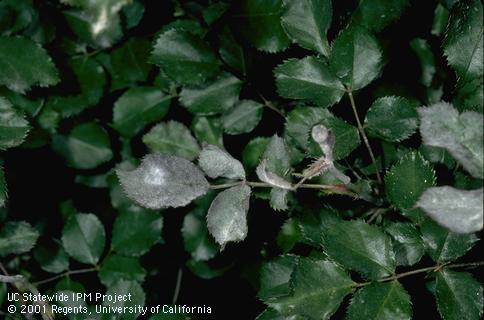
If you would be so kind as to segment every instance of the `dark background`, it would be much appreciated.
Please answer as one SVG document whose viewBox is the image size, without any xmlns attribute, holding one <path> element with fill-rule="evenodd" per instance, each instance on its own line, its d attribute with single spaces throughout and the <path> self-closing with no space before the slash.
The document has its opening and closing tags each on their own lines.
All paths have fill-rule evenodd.
<svg viewBox="0 0 484 320">
<path fill-rule="evenodd" d="M 63 159 L 54 153 L 48 145 L 37 149 L 16 148 L 4 154 L 5 158 L 6 177 L 9 189 L 9 215 L 11 219 L 40 223 L 45 227 L 44 235 L 59 238 L 62 222 L 59 210 L 59 203 L 71 199 L 79 212 L 93 212 L 102 220 L 109 235 L 116 212 L 111 206 L 108 189 L 92 189 L 75 183 L 74 178 L 79 172 L 66 166 Z M 266 308 L 256 297 L 255 279 L 258 265 L 263 260 L 262 253 L 267 259 L 281 253 L 274 242 L 276 235 L 288 215 L 271 210 L 266 201 L 252 200 L 249 216 L 249 236 L 244 242 L 230 245 L 209 264 L 215 267 L 233 264 L 233 268 L 221 277 L 210 280 L 200 279 L 185 268 L 178 303 L 193 306 L 210 306 L 215 314 L 199 319 L 253 319 Z M 430 34 L 434 10 L 438 1 L 414 1 L 398 22 L 391 25 L 378 35 L 384 47 L 387 61 L 382 77 L 360 92 L 356 98 L 362 116 L 375 98 L 373 93 L 383 87 L 393 87 L 402 93 L 422 99 L 424 88 L 419 84 L 420 63 L 408 44 L 413 38 L 424 38 L 430 43 L 438 64 L 445 72 L 441 74 L 444 82 L 444 100 L 450 101 L 455 80 L 453 71 L 446 68 L 446 64 L 442 57 L 441 38 Z M 184 249 L 180 231 L 184 215 L 194 206 L 190 204 L 187 208 L 164 210 L 163 244 L 157 245 L 146 255 L 142 257 L 142 264 L 149 271 L 154 269 L 154 274 L 148 276 L 144 285 L 148 305 L 166 304 L 171 303 L 178 270 L 190 256 Z M 271 100 L 279 99 L 276 95 L 271 69 L 288 57 L 301 57 L 309 52 L 292 45 L 288 50 L 278 54 L 266 54 L 251 50 L 255 60 L 246 80 L 249 84 L 244 87 L 241 98 L 259 99 L 256 90 Z M 434 296 L 425 288 L 424 273 L 401 279 L 402 283 L 411 296 L 413 307 L 414 319 L 438 319 Z M 231 154 L 240 159 L 243 146 L 255 136 L 270 136 L 276 133 L 282 134 L 283 119 L 270 110 L 265 110 L 263 119 L 254 132 L 248 135 L 224 136 L 224 144 Z M 172 19 L 172 7 L 169 1 L 145 1 L 146 10 L 142 22 L 125 36 L 153 34 Z M 83 113 L 78 119 L 83 120 L 97 119 L 105 123 L 112 122 L 112 104 L 123 91 L 106 94 L 99 106 Z M 357 1 L 333 1 L 334 10 L 333 23 L 329 36 L 330 42 L 345 24 L 351 12 L 357 6 Z M 303 192 L 301 201 L 316 207 L 320 205 L 322 200 L 341 209 L 350 209 L 363 203 L 336 196 L 319 199 L 313 193 Z M 120 144 L 114 131 L 110 131 L 115 157 L 112 162 L 94 170 L 81 172 L 86 175 L 103 173 L 120 160 L 119 155 Z M 85 285 L 88 291 L 103 291 L 95 274 L 87 274 L 73 277 Z M 166 119 L 176 119 L 188 125 L 193 118 L 186 110 L 174 104 Z M 350 123 L 355 124 L 346 96 L 332 111 Z M 59 29 L 66 28 L 61 16 L 50 5 L 42 5 L 43 14 L 54 20 Z M 26 262 L 36 281 L 51 276 L 38 268 L 36 261 Z M 461 261 L 475 261 L 481 258 L 482 246 L 480 242 Z M 131 143 L 136 157 L 140 157 L 147 152 L 139 139 Z M 452 184 L 452 176 L 438 166 L 437 171 L 441 176 L 439 183 Z M 368 161 L 366 151 L 361 145 L 349 158 L 362 157 Z M 347 298 L 333 319 L 342 319 L 350 298 Z M 68 132 L 75 120 L 62 122 L 60 130 Z M 411 269 L 435 264 L 425 256 L 420 263 Z M 229 11 L 218 24 L 234 24 Z M 418 145 L 420 137 L 416 136 L 404 144 L 410 146 Z M 294 253 L 307 254 L 309 248 L 297 246 Z M 85 267 L 71 261 L 71 269 Z M 379 150 L 380 146 L 374 142 L 374 149 Z M 50 288 L 40 287 L 41 292 Z M 240 36 L 238 41 L 245 43 Z M 190 5 L 185 4 L 188 11 Z"/>
</svg>

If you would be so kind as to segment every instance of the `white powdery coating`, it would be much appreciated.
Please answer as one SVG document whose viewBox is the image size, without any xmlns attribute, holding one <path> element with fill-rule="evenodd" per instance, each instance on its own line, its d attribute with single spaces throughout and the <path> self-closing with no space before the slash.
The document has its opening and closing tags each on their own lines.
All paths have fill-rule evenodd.
<svg viewBox="0 0 484 320">
<path fill-rule="evenodd" d="M 312 138 L 318 143 L 327 160 L 332 162 L 333 158 L 333 149 L 335 141 L 335 137 L 333 133 L 327 128 L 324 125 L 320 124 L 313 127 L 311 133 Z"/>
<path fill-rule="evenodd" d="M 465 112 L 460 115 L 456 109 L 450 104 L 442 102 L 429 107 L 418 109 L 421 123 L 420 130 L 424 144 L 438 147 L 442 147 L 448 150 L 454 158 L 458 160 L 471 175 L 477 178 L 483 178 L 483 146 L 482 142 L 483 130 L 482 123 L 483 119 L 482 114 L 475 112 Z"/>
<path fill-rule="evenodd" d="M 140 166 L 136 169 L 132 171 L 127 171 L 117 170 L 118 177 L 125 192 L 128 197 L 142 206 L 153 209 L 159 209 L 169 207 L 178 207 L 186 205 L 196 198 L 206 193 L 209 188 L 209 184 L 202 173 L 194 164 L 187 160 L 179 157 L 163 154 L 150 154 L 144 157 Z"/>
<path fill-rule="evenodd" d="M 257 175 L 260 180 L 269 184 L 275 187 L 282 188 L 280 189 L 292 190 L 293 188 L 292 184 L 281 177 L 267 170 L 267 159 L 263 159 L 258 166 L 256 170 Z"/>
<path fill-rule="evenodd" d="M 207 226 L 210 233 L 220 245 L 222 251 L 228 242 L 244 240 L 248 232 L 247 219 L 247 215 L 249 208 L 249 204 L 251 189 L 246 185 L 240 185 L 220 192 L 213 201 L 209 209 L 207 216 Z"/>
<path fill-rule="evenodd" d="M 433 187 L 426 190 L 422 195 L 416 205 L 421 208 L 433 219 L 441 225 L 456 233 L 470 233 L 480 231 L 483 227 L 483 188 L 469 191 L 465 190 L 460 190 L 447 186 L 441 187 Z"/>
<path fill-rule="evenodd" d="M 241 163 L 225 151 L 214 145 L 208 145 L 203 148 L 200 154 L 199 159 L 199 165 L 202 169 L 210 178 L 214 178 L 223 177 L 231 179 L 240 179 L 245 180 L 245 171 Z"/>
</svg>

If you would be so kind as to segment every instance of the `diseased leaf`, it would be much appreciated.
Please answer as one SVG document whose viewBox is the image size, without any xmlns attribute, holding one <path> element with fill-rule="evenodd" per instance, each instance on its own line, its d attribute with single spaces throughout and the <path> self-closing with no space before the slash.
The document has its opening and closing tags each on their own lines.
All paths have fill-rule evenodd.
<svg viewBox="0 0 484 320">
<path fill-rule="evenodd" d="M 386 192 L 389 199 L 398 209 L 411 209 L 425 190 L 435 184 L 435 173 L 431 164 L 420 155 L 420 153 L 412 151 L 401 158 L 399 162 L 392 166 L 391 170 L 386 174 L 385 179 Z"/>
<path fill-rule="evenodd" d="M 385 28 L 390 23 L 400 18 L 408 5 L 408 0 L 362 0 L 353 14 L 351 23 L 363 26 L 369 30 L 378 32 Z"/>
<path fill-rule="evenodd" d="M 442 102 L 433 105 L 429 107 L 419 108 L 418 111 L 420 118 L 420 131 L 424 144 L 437 147 L 442 147 L 448 150 L 455 159 L 459 161 L 468 172 L 474 177 L 483 179 L 484 175 L 484 156 L 482 140 L 483 132 L 483 115 L 476 112 L 469 111 L 459 114 L 455 108 L 450 104 Z"/>
<path fill-rule="evenodd" d="M 89 122 L 75 126 L 68 136 L 54 135 L 52 146 L 55 151 L 64 157 L 68 165 L 77 169 L 91 169 L 96 167 L 111 160 L 113 156 L 109 137 L 106 131 L 99 125 L 93 122 Z"/>
<path fill-rule="evenodd" d="M 126 137 L 131 137 L 136 135 L 146 126 L 154 122 L 158 121 L 166 115 L 170 106 L 171 97 L 166 95 L 160 90 L 153 87 L 135 87 L 128 90 L 118 98 L 114 105 L 113 112 L 113 123 L 116 130 Z"/>
<path fill-rule="evenodd" d="M 352 90 L 357 90 L 366 86 L 380 75 L 383 65 L 382 53 L 380 47 L 376 38 L 363 28 L 357 27 L 351 27 L 342 31 L 334 41 L 331 48 L 331 55 L 329 59 L 330 68 L 341 81 L 344 85 Z"/>
<path fill-rule="evenodd" d="M 217 75 L 219 71 L 220 63 L 216 58 L 211 48 L 198 37 L 185 31 L 173 29 L 160 35 L 157 40 L 151 56 L 151 61 L 155 64 L 161 67 L 168 77 L 180 84 L 189 85 L 199 84 Z"/>
<path fill-rule="evenodd" d="M 447 186 L 441 187 L 433 187 L 426 190 L 421 196 L 416 205 L 421 208 L 433 219 L 438 223 L 453 232 L 458 233 L 470 233 L 480 231 L 483 227 L 483 188 L 469 191 L 465 190 L 460 190 Z"/>
<path fill-rule="evenodd" d="M 214 257 L 217 253 L 219 248 L 210 236 L 207 227 L 205 216 L 205 210 L 198 208 L 193 210 L 184 217 L 182 229 L 181 230 L 184 241 L 185 250 L 187 250 L 195 261 L 205 261 Z"/>
<path fill-rule="evenodd" d="M 156 243 L 161 241 L 161 235 L 163 224 L 163 219 L 159 213 L 150 211 L 144 211 L 140 212 L 123 212 L 116 218 L 112 232 L 111 249 L 120 254 L 128 256 L 140 256 L 148 252 Z"/>
<path fill-rule="evenodd" d="M 198 116 L 193 119 L 191 127 L 192 130 L 199 143 L 203 145 L 204 143 L 209 144 L 216 145 L 223 148 L 223 124 L 219 117 L 208 117 Z"/>
<path fill-rule="evenodd" d="M 236 242 L 244 240 L 248 234 L 247 215 L 249 209 L 249 205 L 251 190 L 247 185 L 242 185 L 227 189 L 219 193 L 213 201 L 209 209 L 207 216 L 207 226 L 210 233 L 221 247 L 222 251 L 228 242 Z"/>
<path fill-rule="evenodd" d="M 277 298 L 289 295 L 291 292 L 291 287 L 290 282 L 292 273 L 299 260 L 299 256 L 289 254 L 279 256 L 268 262 L 263 264 L 260 271 L 259 284 L 259 289 L 257 296 L 263 301 L 268 304 L 273 301 L 277 301 Z"/>
<path fill-rule="evenodd" d="M 199 159 L 199 165 L 206 174 L 211 178 L 226 177 L 224 178 L 245 180 L 245 171 L 241 163 L 225 151 L 216 146 L 212 145 L 208 145 L 203 148 L 200 154 Z"/>
<path fill-rule="evenodd" d="M 428 218 L 424 222 L 421 227 L 422 238 L 428 253 L 433 260 L 440 263 L 453 261 L 462 256 L 469 250 L 471 249 L 478 240 L 475 234 L 460 234 L 454 233 L 440 226 Z"/>
<path fill-rule="evenodd" d="M 30 251 L 36 243 L 39 236 L 39 232 L 35 229 L 28 223 L 24 221 L 8 221 L 0 230 L 0 256 L 4 257 L 5 256 L 10 254 L 14 254 L 16 255 Z"/>
<path fill-rule="evenodd" d="M 293 99 L 301 99 L 310 101 L 322 107 L 328 107 L 338 102 L 345 92 L 345 88 L 323 60 L 312 56 L 309 56 L 302 59 L 291 59 L 286 61 L 274 69 L 274 74 L 276 81 L 277 89 L 278 93 L 281 97 Z"/>
<path fill-rule="evenodd" d="M 126 171 L 118 169 L 117 173 L 122 186 L 128 197 L 138 203 L 142 206 L 153 209 L 157 209 L 169 207 L 178 207 L 186 205 L 196 198 L 206 193 L 209 189 L 209 185 L 202 172 L 194 165 L 185 159 L 174 156 L 163 154 L 149 154 L 144 157 L 140 166 L 136 169 L 132 171 Z"/>
<path fill-rule="evenodd" d="M 334 312 L 335 312 L 346 295 L 352 291 L 354 283 L 346 272 L 341 268 L 332 262 L 325 260 L 317 260 L 310 258 L 301 258 L 297 264 L 291 278 L 291 283 L 292 291 L 290 295 L 283 296 L 278 298 L 268 305 L 286 317 L 296 315 L 304 316 L 310 319 L 329 319 Z"/>
<path fill-rule="evenodd" d="M 459 78 L 466 82 L 477 77 L 482 77 L 483 73 L 483 5 L 481 1 L 477 0 L 465 0 L 457 3 L 452 10 L 443 45 L 444 53 L 450 66 L 455 70 Z"/>
<path fill-rule="evenodd" d="M 280 19 L 283 12 L 282 4 L 282 0 L 242 0 L 240 11 L 236 14 L 236 18 L 240 19 L 240 31 L 255 48 L 272 53 L 280 51 L 288 47 L 290 43 L 281 25 Z"/>
<path fill-rule="evenodd" d="M 57 70 L 52 60 L 45 50 L 38 44 L 29 39 L 21 37 L 0 37 L 0 85 L 4 85 L 11 90 L 21 93 L 24 93 L 34 86 L 48 87 L 57 84 L 59 81 Z"/>
<path fill-rule="evenodd" d="M 436 278 L 436 290 L 435 295 L 439 312 L 444 320 L 455 320 L 460 319 L 477 320 L 482 318 L 483 312 L 483 306 L 484 302 L 482 285 L 472 277 L 469 273 L 452 271 L 445 268 L 438 272 Z"/>
<path fill-rule="evenodd" d="M 332 5 L 330 0 L 283 0 L 284 8 L 284 12 L 281 19 L 282 26 L 290 38 L 301 46 L 308 49 L 314 50 L 328 58 L 330 49 L 327 39 L 327 32 L 331 24 L 332 18 Z"/>
<path fill-rule="evenodd" d="M 188 128 L 182 123 L 175 121 L 166 122 L 160 123 L 154 127 L 147 133 L 142 138 L 143 143 L 153 152 L 172 154 L 190 160 L 194 160 L 199 155 L 200 149 L 198 144 L 194 137 L 191 134 Z"/>
<path fill-rule="evenodd" d="M 62 231 L 62 243 L 65 250 L 70 256 L 79 262 L 94 265 L 98 262 L 104 250 L 106 236 L 104 226 L 95 214 L 87 214 L 81 213 L 71 216 L 65 225 Z"/>
<path fill-rule="evenodd" d="M 371 106 L 366 115 L 365 122 L 365 126 L 369 134 L 383 139 L 390 142 L 398 142 L 406 139 L 416 132 L 418 125 L 417 103 L 402 97 L 390 96 L 377 99 Z"/>
<path fill-rule="evenodd" d="M 319 157 L 323 155 L 321 149 L 317 143 L 310 139 L 310 134 L 313 127 L 318 124 L 322 124 L 326 127 L 331 130 L 335 137 L 335 141 L 333 151 L 333 159 L 338 160 L 347 156 L 359 145 L 360 141 L 357 129 L 339 118 L 332 115 L 328 110 L 312 107 L 305 107 L 301 106 L 294 109 L 287 115 L 285 127 L 285 137 L 287 141 L 294 141 L 294 144 L 300 149 L 314 157 Z"/>
<path fill-rule="evenodd" d="M 333 224 L 323 234 L 323 246 L 327 255 L 340 264 L 350 269 L 358 272 L 367 279 L 378 279 L 393 274 L 396 265 L 395 256 L 391 242 L 391 239 L 378 228 L 359 220 L 353 220 L 351 221 L 344 221 Z"/>
<path fill-rule="evenodd" d="M 417 263 L 425 253 L 425 248 L 420 233 L 414 225 L 410 223 L 404 223 L 396 222 L 388 225 L 385 230 L 391 237 L 393 241 L 393 248 L 394 248 L 397 265 L 411 266 Z"/>
<path fill-rule="evenodd" d="M 264 106 L 257 102 L 250 100 L 240 100 L 234 107 L 223 114 L 222 118 L 224 129 L 224 131 L 228 134 L 234 135 L 251 132 L 259 123 L 262 117 L 263 110 Z"/>
<path fill-rule="evenodd" d="M 410 320 L 412 317 L 411 303 L 409 295 L 397 280 L 389 282 L 381 283 L 375 282 L 362 288 L 355 293 L 348 309 L 346 319 L 349 320 L 366 319 L 383 320 Z"/>
<path fill-rule="evenodd" d="M 143 282 L 146 275 L 146 271 L 141 265 L 137 258 L 126 257 L 114 254 L 111 254 L 104 260 L 100 267 L 98 275 L 101 283 L 108 287 L 112 285 L 119 280 L 130 280 L 134 281 Z"/>
<path fill-rule="evenodd" d="M 242 82 L 237 78 L 227 73 L 223 73 L 218 79 L 202 88 L 184 88 L 180 94 L 180 103 L 191 112 L 200 115 L 207 115 L 225 112 L 231 108 L 238 99 L 242 84 Z"/>
<path fill-rule="evenodd" d="M 25 119 L 25 115 L 20 111 L 16 110 L 8 100 L 0 96 L 0 150 L 6 149 L 20 145 L 25 139 L 30 129 L 29 122 Z"/>
</svg>

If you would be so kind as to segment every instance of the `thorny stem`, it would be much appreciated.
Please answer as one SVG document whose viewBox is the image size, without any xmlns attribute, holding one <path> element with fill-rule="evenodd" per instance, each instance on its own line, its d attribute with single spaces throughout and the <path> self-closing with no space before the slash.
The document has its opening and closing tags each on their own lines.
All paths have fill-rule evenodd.
<svg viewBox="0 0 484 320">
<path fill-rule="evenodd" d="M 76 274 L 80 274 L 94 272 L 99 270 L 99 267 L 95 267 L 75 270 L 70 270 L 52 277 L 39 281 L 33 283 L 33 285 L 40 285 L 51 282 L 64 277 Z"/>
<path fill-rule="evenodd" d="M 370 157 L 375 168 L 377 179 L 379 183 L 379 184 L 383 184 L 383 181 L 380 174 L 374 154 L 363 127 L 359 118 L 359 117 L 354 99 L 352 92 L 350 88 L 347 88 L 347 93 L 349 97 L 351 106 L 355 117 L 356 119 L 358 129 L 361 135 L 366 147 L 367 147 Z"/>
<path fill-rule="evenodd" d="M 451 264 L 439 264 L 434 266 L 417 269 L 387 277 L 376 280 L 378 282 L 386 282 L 396 280 L 405 277 L 417 274 L 431 272 L 436 272 L 440 270 L 444 267 L 449 268 L 467 268 L 484 266 L 484 261 L 480 261 L 478 262 L 461 263 Z M 373 282 L 365 282 L 363 283 L 357 283 L 353 286 L 358 287 L 363 287 Z"/>
<path fill-rule="evenodd" d="M 313 184 L 302 184 L 298 186 L 298 189 L 314 189 L 327 190 L 338 194 L 342 194 L 351 196 L 359 199 L 359 195 L 355 193 L 343 185 L 335 185 Z M 263 182 L 241 181 L 236 181 L 238 182 L 233 182 L 222 184 L 211 185 L 210 188 L 214 190 L 228 188 L 245 184 L 252 187 L 271 188 L 276 187 L 268 183 Z"/>
</svg>

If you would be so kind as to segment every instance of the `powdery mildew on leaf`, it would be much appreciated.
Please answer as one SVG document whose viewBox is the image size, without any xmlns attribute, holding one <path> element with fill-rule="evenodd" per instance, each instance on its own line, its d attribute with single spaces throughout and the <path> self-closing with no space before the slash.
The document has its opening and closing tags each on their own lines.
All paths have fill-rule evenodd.
<svg viewBox="0 0 484 320">
<path fill-rule="evenodd" d="M 483 178 L 484 156 L 482 140 L 483 134 L 483 116 L 479 113 L 470 111 L 459 114 L 457 110 L 449 103 L 441 102 L 428 107 L 419 108 L 418 111 L 420 118 L 420 131 L 424 144 L 437 147 L 442 147 L 448 150 L 454 158 L 458 160 L 469 173 L 474 177 L 479 178 Z"/>
<path fill-rule="evenodd" d="M 245 179 L 245 171 L 241 163 L 225 151 L 214 145 L 208 145 L 203 148 L 200 154 L 199 159 L 199 165 L 202 169 L 210 178 L 214 178 L 223 177 L 231 179 Z"/>
<path fill-rule="evenodd" d="M 149 154 L 143 158 L 141 165 L 137 169 L 127 172 L 128 171 L 117 170 L 117 174 L 124 190 L 128 197 L 142 206 L 153 209 L 157 209 L 169 207 L 178 207 L 187 205 L 194 199 L 206 193 L 209 188 L 209 184 L 200 170 L 192 163 L 185 159 L 174 156 L 163 154 Z"/>
<path fill-rule="evenodd" d="M 417 202 L 417 206 L 421 208 L 433 219 L 441 225 L 456 233 L 470 233 L 480 231 L 483 227 L 483 189 L 471 190 L 460 190 L 447 186 L 441 187 L 433 187 L 426 190 Z"/>
<path fill-rule="evenodd" d="M 269 184 L 275 187 L 282 188 L 280 189 L 292 190 L 293 188 L 292 184 L 284 179 L 275 174 L 275 173 L 268 171 L 267 166 L 267 160 L 263 159 L 256 169 L 256 171 L 257 175 L 260 180 Z"/>
<path fill-rule="evenodd" d="M 220 245 L 222 251 L 228 242 L 236 242 L 244 240 L 248 233 L 247 218 L 249 207 L 251 188 L 246 185 L 240 185 L 220 192 L 213 201 L 209 209 L 207 216 L 207 226 L 210 233 Z"/>
</svg>

